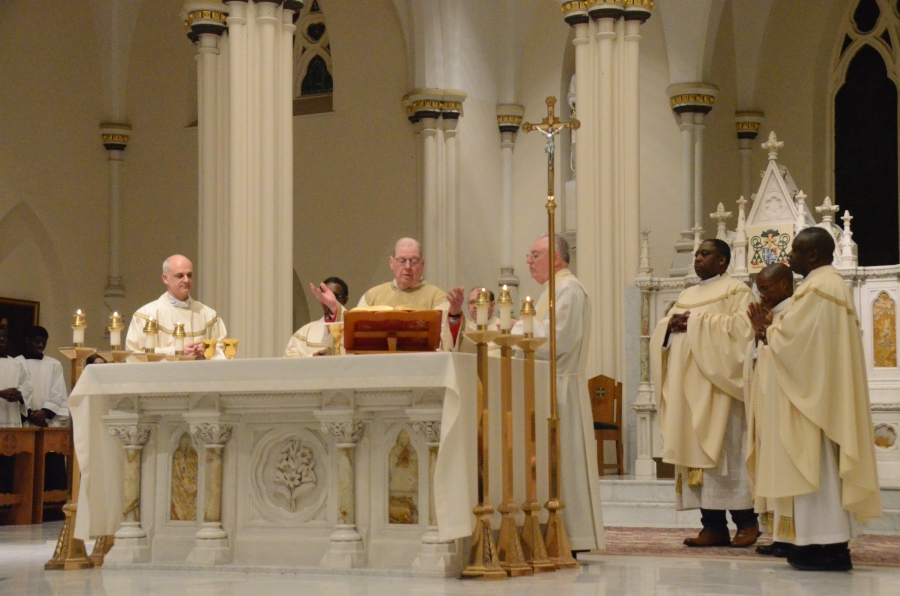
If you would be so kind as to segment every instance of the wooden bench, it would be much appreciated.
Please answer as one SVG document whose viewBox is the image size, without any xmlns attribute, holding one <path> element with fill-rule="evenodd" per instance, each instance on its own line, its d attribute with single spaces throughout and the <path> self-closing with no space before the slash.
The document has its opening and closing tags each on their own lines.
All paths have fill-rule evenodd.
<svg viewBox="0 0 900 596">
<path fill-rule="evenodd" d="M 37 443 L 41 434 L 39 428 L 0 428 L 0 455 L 14 457 L 13 493 L 7 494 L 0 494 L 0 506 L 12 506 L 5 516 L 0 517 L 0 523 L 12 525 L 25 525 L 35 523 L 41 523 L 33 521 L 33 504 L 35 485 L 35 461 L 37 450 Z"/>
<path fill-rule="evenodd" d="M 72 449 L 71 428 L 50 427 L 41 429 L 37 436 L 35 451 L 34 478 L 34 485 L 32 505 L 32 523 L 39 524 L 43 522 L 44 504 L 63 504 L 69 499 L 68 490 L 56 490 L 48 491 L 44 489 L 46 454 L 51 453 L 61 454 L 70 460 Z"/>
</svg>

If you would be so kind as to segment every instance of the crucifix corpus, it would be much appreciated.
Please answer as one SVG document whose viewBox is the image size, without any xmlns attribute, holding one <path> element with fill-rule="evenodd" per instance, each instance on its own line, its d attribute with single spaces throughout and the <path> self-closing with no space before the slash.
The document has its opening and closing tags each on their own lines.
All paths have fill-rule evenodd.
<svg viewBox="0 0 900 596">
<path fill-rule="evenodd" d="M 546 139 L 548 182 L 546 207 L 548 219 L 549 299 L 549 339 L 550 395 L 551 414 L 548 420 L 549 478 L 549 499 L 546 505 L 549 515 L 545 533 L 545 540 L 548 557 L 559 567 L 579 567 L 578 562 L 572 557 L 568 539 L 561 513 L 564 506 L 560 493 L 560 445 L 557 388 L 556 336 L 555 227 L 555 138 L 565 127 L 576 131 L 580 126 L 580 122 L 575 119 L 564 123 L 555 116 L 554 110 L 557 99 L 551 96 L 546 99 L 547 115 L 540 124 L 524 123 L 521 129 L 526 133 L 534 131 L 540 132 Z"/>
</svg>

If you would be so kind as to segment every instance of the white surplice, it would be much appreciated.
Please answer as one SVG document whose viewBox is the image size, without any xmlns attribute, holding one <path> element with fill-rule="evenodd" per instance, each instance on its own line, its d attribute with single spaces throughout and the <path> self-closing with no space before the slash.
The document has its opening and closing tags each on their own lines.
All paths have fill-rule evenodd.
<svg viewBox="0 0 900 596">
<path fill-rule="evenodd" d="M 23 397 L 24 404 L 8 402 L 4 399 L 0 399 L 0 427 L 22 427 L 22 418 L 27 412 L 27 404 L 32 402 L 32 387 L 29 373 L 19 359 L 3 358 L 0 362 L 0 390 L 15 388 L 19 390 Z"/>
<path fill-rule="evenodd" d="M 19 355 L 15 360 L 21 363 L 28 373 L 30 379 L 32 390 L 31 398 L 25 400 L 26 407 L 31 410 L 46 409 L 55 413 L 55 417 L 47 421 L 50 427 L 68 426 L 69 411 L 68 406 L 68 394 L 66 388 L 62 366 L 58 360 L 45 355 L 40 359 L 27 359 Z M 27 421 L 24 426 L 32 426 Z"/>
</svg>

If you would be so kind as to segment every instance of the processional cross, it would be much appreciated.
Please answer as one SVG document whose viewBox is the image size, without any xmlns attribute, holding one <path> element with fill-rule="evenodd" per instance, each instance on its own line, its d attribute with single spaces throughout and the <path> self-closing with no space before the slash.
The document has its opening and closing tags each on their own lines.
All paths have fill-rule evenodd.
<svg viewBox="0 0 900 596">
<path fill-rule="evenodd" d="M 545 542 L 548 556 L 562 567 L 578 567 L 577 561 L 572 557 L 566 531 L 561 514 L 564 505 L 561 499 L 559 478 L 560 464 L 560 448 L 557 385 L 556 339 L 555 226 L 555 138 L 564 127 L 575 131 L 581 126 L 577 118 L 567 122 L 560 121 L 555 115 L 554 110 L 557 99 L 551 96 L 546 99 L 547 115 L 540 124 L 524 123 L 521 128 L 525 132 L 538 131 L 546 138 L 548 182 L 546 207 L 548 216 L 548 247 L 549 340 L 550 392 L 551 415 L 548 421 L 549 463 L 549 499 L 546 506 L 550 514 L 548 519 Z"/>
</svg>

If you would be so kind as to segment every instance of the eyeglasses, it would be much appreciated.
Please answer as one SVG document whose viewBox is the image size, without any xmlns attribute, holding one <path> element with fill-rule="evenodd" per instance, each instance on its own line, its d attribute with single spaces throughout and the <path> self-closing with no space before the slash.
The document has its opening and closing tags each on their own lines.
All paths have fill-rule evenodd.
<svg viewBox="0 0 900 596">
<path fill-rule="evenodd" d="M 531 251 L 533 252 L 526 253 L 526 261 L 530 260 L 535 261 L 539 259 L 543 256 L 543 253 L 535 252 L 537 251 Z"/>
<path fill-rule="evenodd" d="M 391 257 L 394 261 L 398 263 L 403 267 L 416 267 L 422 262 L 422 258 L 399 259 Z"/>
</svg>

